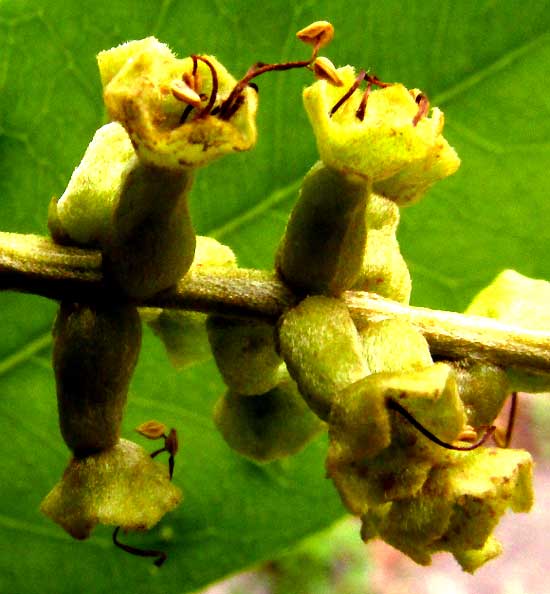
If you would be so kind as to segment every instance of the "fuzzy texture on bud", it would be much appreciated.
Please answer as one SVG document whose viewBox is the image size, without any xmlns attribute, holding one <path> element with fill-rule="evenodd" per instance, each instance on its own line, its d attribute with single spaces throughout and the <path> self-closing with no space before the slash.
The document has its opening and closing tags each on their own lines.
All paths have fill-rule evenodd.
<svg viewBox="0 0 550 594">
<path fill-rule="evenodd" d="M 41 505 L 41 511 L 60 525 L 75 539 L 86 539 L 98 523 L 120 527 L 124 530 L 149 530 L 169 511 L 175 508 L 183 498 L 181 492 L 170 480 L 166 467 L 152 460 L 147 452 L 135 443 L 122 439 L 109 449 L 82 459 L 72 458 L 60 481 L 45 498 Z"/>
</svg>

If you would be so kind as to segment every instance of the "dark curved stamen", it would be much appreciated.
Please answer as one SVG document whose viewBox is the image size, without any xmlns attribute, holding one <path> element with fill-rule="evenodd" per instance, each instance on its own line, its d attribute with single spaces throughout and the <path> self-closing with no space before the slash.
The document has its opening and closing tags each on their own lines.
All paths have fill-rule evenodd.
<svg viewBox="0 0 550 594">
<path fill-rule="evenodd" d="M 482 427 L 485 431 L 481 438 L 474 443 L 468 446 L 458 446 L 445 442 L 437 437 L 425 427 L 405 408 L 393 399 L 387 399 L 387 406 L 388 408 L 397 412 L 402 416 L 422 434 L 436 444 L 446 449 L 457 451 L 471 451 L 476 449 L 485 443 L 494 432 L 496 428 L 495 426 L 490 426 Z"/>
<path fill-rule="evenodd" d="M 348 90 L 332 108 L 330 111 L 330 116 L 331 118 L 341 106 L 350 98 L 360 85 L 367 75 L 366 70 L 361 70 L 354 82 Z"/>
<path fill-rule="evenodd" d="M 512 392 L 511 396 L 509 413 L 508 420 L 504 437 L 501 436 L 500 432 L 495 434 L 495 441 L 498 446 L 502 448 L 509 448 L 513 434 L 519 401 L 517 392 Z"/>
<path fill-rule="evenodd" d="M 198 113 L 196 117 L 204 117 L 209 115 L 215 103 L 217 98 L 218 88 L 218 80 L 217 73 L 214 67 L 210 61 L 202 56 L 196 55 L 192 55 L 193 63 L 194 64 L 193 71 L 193 76 L 197 75 L 195 66 L 197 61 L 201 61 L 207 65 L 211 73 L 212 81 L 212 89 L 210 95 L 209 101 L 205 108 Z"/>
<path fill-rule="evenodd" d="M 375 75 L 367 74 L 366 76 L 366 80 L 370 83 L 381 88 L 386 88 L 390 86 L 394 83 L 388 83 L 381 80 Z"/>
<path fill-rule="evenodd" d="M 154 566 L 160 567 L 167 559 L 167 554 L 162 551 L 150 549 L 142 549 L 122 543 L 118 540 L 118 534 L 120 530 L 120 526 L 115 528 L 112 537 L 114 545 L 128 553 L 136 556 L 145 557 L 158 557 L 154 562 Z"/>
<path fill-rule="evenodd" d="M 360 121 L 364 120 L 365 113 L 368 97 L 370 94 L 372 87 L 372 83 L 368 82 L 365 92 L 364 92 L 359 106 L 357 110 L 355 115 Z"/>
<path fill-rule="evenodd" d="M 242 79 L 238 81 L 228 97 L 223 102 L 220 109 L 220 118 L 227 120 L 234 114 L 236 110 L 235 105 L 245 88 L 250 85 L 251 80 L 267 72 L 274 71 L 282 71 L 299 68 L 305 68 L 311 64 L 315 59 L 317 54 L 318 48 L 316 44 L 312 56 L 309 60 L 285 62 L 283 63 L 269 64 L 258 62 L 250 67 Z"/>
<path fill-rule="evenodd" d="M 180 115 L 179 125 L 181 125 L 185 123 L 191 112 L 194 108 L 192 105 L 188 104 L 182 113 L 181 117 Z"/>
<path fill-rule="evenodd" d="M 421 118 L 425 116 L 428 112 L 430 104 L 428 97 L 424 94 L 420 93 L 415 100 L 418 105 L 418 110 L 412 121 L 413 127 L 416 127 Z"/>
<path fill-rule="evenodd" d="M 169 465 L 169 477 L 172 481 L 175 464 L 175 456 L 178 450 L 179 446 L 177 434 L 176 430 L 172 428 L 167 436 L 163 434 L 162 436 L 165 441 L 164 447 L 158 449 L 151 453 L 149 457 L 154 458 L 165 451 L 169 453 L 168 467 Z"/>
</svg>

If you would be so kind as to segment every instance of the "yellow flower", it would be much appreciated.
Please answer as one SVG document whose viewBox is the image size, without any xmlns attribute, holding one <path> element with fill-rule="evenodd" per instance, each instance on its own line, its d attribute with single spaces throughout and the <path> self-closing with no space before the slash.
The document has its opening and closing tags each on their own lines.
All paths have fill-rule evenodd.
<svg viewBox="0 0 550 594">
<path fill-rule="evenodd" d="M 251 87 L 244 88 L 233 110 L 220 116 L 220 107 L 238 83 L 213 56 L 200 56 L 178 59 L 167 46 L 153 37 L 145 39 L 126 43 L 97 55 L 104 92 L 104 100 L 111 118 L 121 123 L 126 129 L 142 162 L 160 167 L 173 168 L 199 167 L 225 154 L 250 149 L 256 142 L 256 126 L 257 94 Z M 201 98 L 201 106 L 197 106 L 196 96 Z M 184 88 L 186 93 L 178 92 Z"/>
<path fill-rule="evenodd" d="M 432 183 L 455 172 L 460 164 L 458 156 L 441 134 L 444 122 L 443 113 L 437 108 L 433 108 L 430 115 L 419 117 L 418 91 L 410 91 L 400 84 L 394 84 L 369 92 L 364 117 L 358 116 L 357 111 L 361 103 L 362 93 L 357 89 L 335 112 L 334 107 L 356 80 L 356 73 L 350 65 L 336 70 L 338 77 L 343 83 L 343 87 L 337 87 L 324 80 L 320 80 L 304 90 L 303 96 L 305 107 L 314 130 L 321 159 L 327 165 L 349 174 L 362 177 L 372 182 L 374 191 L 394 200 L 400 205 L 407 204 L 419 199 Z"/>
</svg>

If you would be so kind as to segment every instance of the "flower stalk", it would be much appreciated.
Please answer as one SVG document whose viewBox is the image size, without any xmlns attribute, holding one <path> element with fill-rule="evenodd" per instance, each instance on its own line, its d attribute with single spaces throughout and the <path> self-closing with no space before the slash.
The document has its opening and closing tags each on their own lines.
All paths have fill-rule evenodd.
<svg viewBox="0 0 550 594">
<path fill-rule="evenodd" d="M 518 367 L 537 373 L 550 373 L 550 332 L 529 330 L 483 317 L 405 305 L 362 291 L 347 291 L 342 296 L 356 325 L 363 326 L 373 321 L 391 318 L 406 319 L 421 331 L 427 340 L 433 355 L 451 359 L 468 358 L 487 361 L 505 367 Z M 101 269 L 101 253 L 97 250 L 61 246 L 44 237 L 0 232 L 0 289 L 29 293 L 56 300 L 68 299 L 104 300 L 111 297 Z M 296 297 L 282 282 L 269 272 L 244 269 L 217 269 L 214 273 L 194 271 L 179 282 L 176 287 L 146 300 L 132 302 L 137 305 L 275 320 L 296 301 Z"/>
</svg>

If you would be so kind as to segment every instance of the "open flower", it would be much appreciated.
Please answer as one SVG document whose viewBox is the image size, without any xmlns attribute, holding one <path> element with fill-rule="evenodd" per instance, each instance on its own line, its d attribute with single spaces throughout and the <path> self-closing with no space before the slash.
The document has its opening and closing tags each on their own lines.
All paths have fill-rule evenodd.
<svg viewBox="0 0 550 594">
<path fill-rule="evenodd" d="M 368 93 L 364 115 L 360 106 L 365 97 L 357 90 L 336 109 L 334 109 L 345 93 L 356 81 L 356 73 L 350 65 L 337 70 L 338 77 L 343 83 L 343 87 L 334 85 L 325 80 L 320 80 L 304 90 L 303 96 L 306 109 L 314 130 L 321 159 L 327 165 L 343 172 L 360 176 L 373 182 L 373 190 L 404 205 L 418 199 L 432 183 L 455 172 L 461 162 L 454 150 L 441 135 L 444 122 L 443 113 L 437 108 L 433 108 L 431 114 L 419 117 L 418 91 L 410 91 L 400 84 L 388 85 Z"/>
<path fill-rule="evenodd" d="M 72 458 L 61 480 L 44 499 L 41 505 L 41 511 L 59 524 L 73 537 L 79 539 L 86 539 L 98 523 L 119 526 L 124 530 L 146 530 L 152 527 L 169 511 L 175 508 L 183 498 L 180 490 L 171 482 L 166 468 L 154 461 L 144 449 L 132 442 L 122 439 L 113 447 L 82 459 Z"/>
<path fill-rule="evenodd" d="M 225 154 L 251 149 L 256 140 L 255 116 L 257 108 L 257 93 L 248 86 L 241 91 L 231 110 L 221 110 L 222 103 L 229 97 L 237 82 L 217 60 L 210 56 L 197 56 L 178 60 L 168 47 L 153 37 L 126 43 L 97 55 L 104 92 L 104 100 L 111 118 L 120 122 L 126 129 L 141 160 L 145 163 L 168 168 L 199 167 Z"/>
</svg>

